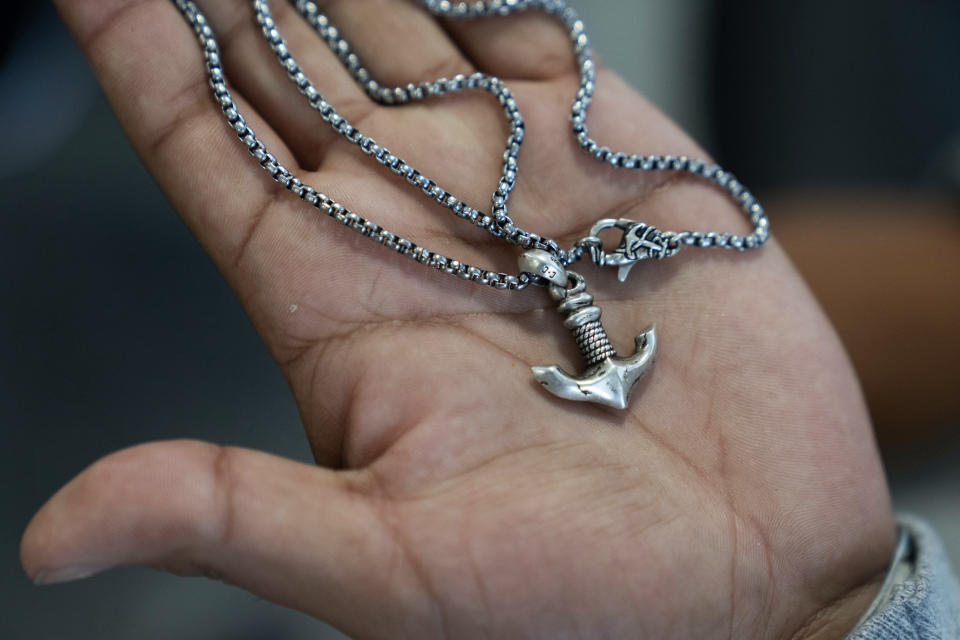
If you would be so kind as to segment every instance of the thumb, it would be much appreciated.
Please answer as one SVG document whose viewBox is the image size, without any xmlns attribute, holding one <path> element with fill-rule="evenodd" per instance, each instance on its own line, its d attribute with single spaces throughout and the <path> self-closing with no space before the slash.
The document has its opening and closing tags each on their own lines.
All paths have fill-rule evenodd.
<svg viewBox="0 0 960 640">
<path fill-rule="evenodd" d="M 399 616 L 412 613 L 403 594 L 414 595 L 393 557 L 394 546 L 372 499 L 354 489 L 355 472 L 338 473 L 249 450 L 222 447 L 194 441 L 172 441 L 139 446 L 110 455 L 85 470 L 50 499 L 33 518 L 21 541 L 21 561 L 28 575 L 38 584 L 80 579 L 119 564 L 137 564 L 165 569 L 179 574 L 212 576 L 236 584 L 266 599 L 312 614 L 344 629 L 356 628 L 358 621 L 370 622 L 373 606 L 381 623 L 389 623 L 391 609 Z"/>
</svg>

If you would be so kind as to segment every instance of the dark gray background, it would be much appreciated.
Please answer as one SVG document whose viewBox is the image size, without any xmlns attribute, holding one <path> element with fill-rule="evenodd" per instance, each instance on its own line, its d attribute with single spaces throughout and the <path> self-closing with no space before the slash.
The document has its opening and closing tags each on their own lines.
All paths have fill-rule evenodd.
<svg viewBox="0 0 960 640">
<path fill-rule="evenodd" d="M 307 461 L 310 457 L 290 393 L 227 286 L 131 152 L 80 54 L 45 4 L 7 22 L 0 69 L 0 118 L 5 152 L 0 156 L 0 355 L 0 432 L 4 437 L 0 487 L 4 507 L 0 543 L 0 638 L 171 638 L 300 639 L 325 637 L 320 624 L 226 586 L 200 579 L 179 579 L 146 570 L 121 569 L 75 584 L 35 589 L 24 578 L 16 556 L 19 537 L 29 518 L 48 496 L 92 461 L 119 448 L 153 439 L 191 437 L 258 448 Z M 757 190 L 843 185 L 956 189 L 960 103 L 955 72 L 960 66 L 960 5 L 954 2 L 741 2 L 605 0 L 582 7 L 598 52 Z M 960 467 L 957 446 L 923 453 L 924 464 L 894 460 L 892 480 L 897 504 L 930 517 L 958 554 L 960 523 L 953 497 Z"/>
</svg>

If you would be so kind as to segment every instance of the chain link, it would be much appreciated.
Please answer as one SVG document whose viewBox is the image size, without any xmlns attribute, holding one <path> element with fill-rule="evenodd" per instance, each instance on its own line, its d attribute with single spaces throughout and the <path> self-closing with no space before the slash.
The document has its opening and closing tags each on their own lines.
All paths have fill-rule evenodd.
<svg viewBox="0 0 960 640">
<path fill-rule="evenodd" d="M 334 130 L 420 191 L 427 197 L 496 237 L 525 249 L 543 249 L 565 260 L 568 254 L 553 241 L 518 227 L 508 215 L 507 203 L 516 183 L 519 153 L 524 137 L 525 125 L 511 90 L 497 77 L 482 73 L 475 73 L 393 87 L 382 86 L 363 65 L 349 43 L 312 1 L 298 0 L 291 2 L 308 24 L 337 57 L 356 82 L 374 102 L 384 105 L 400 105 L 466 90 L 480 90 L 491 94 L 500 104 L 510 127 L 502 157 L 501 175 L 491 199 L 491 208 L 489 213 L 471 207 L 423 172 L 414 167 L 372 138 L 361 133 L 328 102 L 306 76 L 291 54 L 274 21 L 268 0 L 253 0 L 255 15 L 264 37 L 287 75 L 307 101 Z"/>
<path fill-rule="evenodd" d="M 191 0 L 173 0 L 196 34 L 204 53 L 207 70 L 215 97 L 229 124 L 263 169 L 290 192 L 342 224 L 377 242 L 401 254 L 445 273 L 500 289 L 520 290 L 530 285 L 533 279 L 527 274 L 513 275 L 479 268 L 426 249 L 348 210 L 341 204 L 298 179 L 271 154 L 240 113 L 227 87 L 221 63 L 219 46 L 205 17 Z"/>
<path fill-rule="evenodd" d="M 588 254 L 598 238 L 587 237 L 564 251 L 556 241 L 518 227 L 508 214 L 508 201 L 516 183 L 519 153 L 524 137 L 524 122 L 510 89 L 498 78 L 481 72 L 396 87 L 383 87 L 362 64 L 346 40 L 311 0 L 290 0 L 301 15 L 331 49 L 369 97 L 380 104 L 395 105 L 465 90 L 484 90 L 499 101 L 509 125 L 500 179 L 491 199 L 491 213 L 473 208 L 372 138 L 363 134 L 326 101 L 291 55 L 273 20 L 267 0 L 253 0 L 257 23 L 283 69 L 307 101 L 335 131 L 432 200 L 498 238 L 526 249 L 541 249 L 551 253 L 566 267 Z M 584 150 L 602 162 L 625 169 L 686 171 L 719 184 L 746 212 L 755 228 L 750 235 L 697 231 L 661 232 L 675 250 L 684 245 L 744 250 L 760 246 L 768 237 L 769 223 L 761 206 L 746 188 L 721 167 L 688 157 L 644 156 L 611 151 L 589 137 L 585 114 L 594 94 L 595 69 L 583 24 L 574 10 L 561 0 L 496 0 L 469 2 L 420 0 L 427 10 L 440 17 L 470 17 L 501 15 L 536 7 L 559 18 L 570 32 L 580 72 L 580 84 L 572 110 L 573 133 Z M 228 123 L 258 162 L 279 183 L 296 196 L 359 233 L 425 265 L 462 278 L 501 289 L 522 290 L 535 281 L 529 273 L 513 275 L 482 269 L 430 251 L 373 223 L 300 181 L 270 153 L 241 116 L 227 87 L 216 40 L 205 17 L 191 0 L 172 0 L 194 31 L 204 52 L 210 84 Z"/>
<path fill-rule="evenodd" d="M 664 235 L 676 239 L 679 245 L 717 247 L 742 251 L 761 246 L 769 237 L 769 221 L 763 208 L 753 194 L 729 172 L 718 165 L 685 156 L 634 154 L 612 150 L 590 137 L 587 122 L 587 111 L 595 92 L 596 70 L 584 24 L 576 11 L 563 0 L 489 0 L 485 2 L 452 2 L 445 0 L 420 0 L 425 7 L 437 16 L 456 18 L 495 15 L 505 16 L 514 12 L 538 8 L 558 18 L 566 27 L 573 46 L 580 75 L 580 83 L 571 111 L 572 130 L 581 148 L 596 159 L 618 168 L 648 171 L 664 170 L 686 172 L 711 181 L 720 186 L 742 209 L 753 225 L 753 231 L 745 236 L 729 233 L 692 231 L 663 231 Z M 573 262 L 583 256 L 586 249 L 579 241 L 568 253 Z"/>
</svg>

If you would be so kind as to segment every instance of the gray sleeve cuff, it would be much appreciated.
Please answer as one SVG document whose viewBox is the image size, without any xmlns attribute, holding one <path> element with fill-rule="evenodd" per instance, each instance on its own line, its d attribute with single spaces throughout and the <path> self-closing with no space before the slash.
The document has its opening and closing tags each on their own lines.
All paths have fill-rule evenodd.
<svg viewBox="0 0 960 640">
<path fill-rule="evenodd" d="M 928 525 L 915 518 L 902 516 L 897 519 L 902 531 L 906 532 L 904 552 L 895 558 L 886 582 L 869 614 L 848 636 L 849 640 L 946 640 L 960 638 L 960 588 L 940 540 Z"/>
</svg>

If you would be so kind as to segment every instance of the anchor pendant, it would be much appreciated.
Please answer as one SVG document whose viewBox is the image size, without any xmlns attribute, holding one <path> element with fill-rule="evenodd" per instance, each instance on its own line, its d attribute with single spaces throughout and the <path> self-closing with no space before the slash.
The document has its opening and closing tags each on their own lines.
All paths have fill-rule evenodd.
<svg viewBox="0 0 960 640">
<path fill-rule="evenodd" d="M 557 310 L 566 315 L 564 326 L 571 330 L 588 368 L 581 376 L 572 376 L 555 365 L 532 367 L 533 374 L 545 389 L 556 396 L 569 400 L 591 402 L 622 410 L 627 408 L 631 395 L 637 384 L 651 369 L 657 353 L 657 340 L 655 327 L 651 326 L 635 338 L 636 352 L 631 356 L 622 358 L 617 355 L 600 321 L 601 309 L 593 304 L 593 296 L 586 292 L 585 279 L 577 273 L 565 270 L 548 252 L 538 251 L 527 251 L 520 259 L 521 270 L 541 276 L 549 281 L 550 294 L 559 304 Z"/>
</svg>

